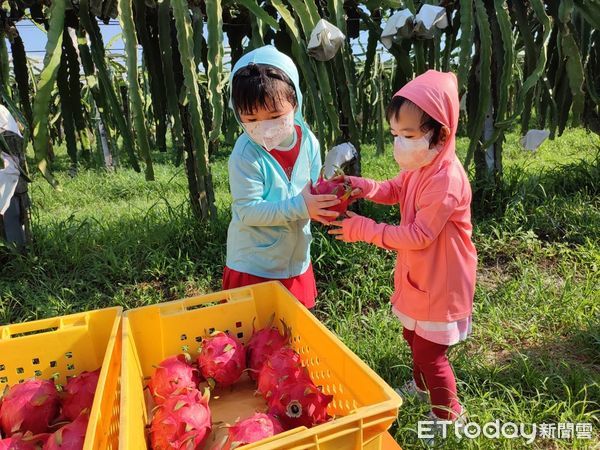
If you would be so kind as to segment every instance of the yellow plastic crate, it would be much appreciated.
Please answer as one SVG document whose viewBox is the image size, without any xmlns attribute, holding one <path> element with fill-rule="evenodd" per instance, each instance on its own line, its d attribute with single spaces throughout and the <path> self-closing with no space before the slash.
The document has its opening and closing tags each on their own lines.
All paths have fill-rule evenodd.
<svg viewBox="0 0 600 450">
<path fill-rule="evenodd" d="M 334 395 L 334 401 L 330 404 L 329 412 L 336 420 L 308 429 L 301 427 L 243 448 L 310 450 L 383 449 L 383 435 L 396 418 L 402 400 L 389 386 L 313 316 L 277 281 L 232 290 L 130 310 L 124 314 L 120 437 L 119 444 L 121 450 L 142 450 L 147 448 L 147 429 L 150 414 L 147 391 L 144 387 L 156 364 L 169 356 L 185 351 L 196 357 L 200 340 L 213 329 L 227 331 L 237 336 L 245 343 L 250 338 L 254 319 L 257 329 L 267 326 L 274 313 L 276 325 L 281 318 L 291 327 L 293 346 L 299 352 L 315 383 L 322 386 L 325 393 Z M 257 407 L 266 408 L 261 398 L 252 395 L 254 389 L 250 381 L 242 381 L 231 390 L 220 394 L 219 398 L 212 398 L 210 404 L 214 421 L 232 423 L 238 418 L 244 418 L 252 414 Z"/>
<path fill-rule="evenodd" d="M 23 323 L 4 326 L 0 326 L 0 393 L 8 385 L 12 385 L 34 377 L 49 379 L 58 373 L 58 383 L 65 384 L 68 377 L 74 376 L 84 371 L 91 371 L 102 367 L 92 409 L 83 450 L 110 450 L 118 448 L 118 436 L 120 400 L 119 395 L 119 377 L 121 365 L 121 350 L 122 342 L 120 322 L 122 315 L 122 308 L 114 307 L 105 309 Z"/>
</svg>

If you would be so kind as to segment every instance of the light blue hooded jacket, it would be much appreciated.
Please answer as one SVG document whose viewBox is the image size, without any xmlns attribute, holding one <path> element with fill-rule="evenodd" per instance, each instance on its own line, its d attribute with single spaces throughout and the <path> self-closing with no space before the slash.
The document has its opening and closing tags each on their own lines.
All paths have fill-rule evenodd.
<svg viewBox="0 0 600 450">
<path fill-rule="evenodd" d="M 228 229 L 227 248 L 227 266 L 234 270 L 265 278 L 284 279 L 299 275 L 308 269 L 310 262 L 310 247 L 311 239 L 309 213 L 300 192 L 310 180 L 316 182 L 321 169 L 319 142 L 308 128 L 302 117 L 302 95 L 300 91 L 298 70 L 292 60 L 272 46 L 265 46 L 247 53 L 235 64 L 230 77 L 230 84 L 236 72 L 251 63 L 272 65 L 284 71 L 294 83 L 298 104 L 294 122 L 302 128 L 302 139 L 298 158 L 289 180 L 279 163 L 261 146 L 244 133 L 238 138 L 229 160 L 229 176 L 232 199 L 232 219 Z M 236 110 L 231 100 L 230 107 Z"/>
</svg>

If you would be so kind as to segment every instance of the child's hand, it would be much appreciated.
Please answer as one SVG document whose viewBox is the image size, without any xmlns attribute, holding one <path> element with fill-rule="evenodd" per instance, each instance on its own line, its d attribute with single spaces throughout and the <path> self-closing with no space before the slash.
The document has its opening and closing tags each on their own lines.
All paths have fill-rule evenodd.
<svg viewBox="0 0 600 450">
<path fill-rule="evenodd" d="M 335 239 L 347 242 L 356 242 L 356 240 L 350 238 L 348 229 L 352 222 L 356 221 L 361 219 L 363 217 L 351 211 L 346 212 L 347 219 L 340 221 L 335 221 L 328 223 L 333 227 L 339 227 L 337 228 L 333 228 L 328 231 L 328 234 L 335 236 Z"/>
<path fill-rule="evenodd" d="M 353 188 L 351 195 L 351 198 L 355 199 L 356 198 L 361 198 L 363 197 L 361 188 L 356 187 L 352 186 Z M 343 175 L 338 175 L 334 177 L 333 176 L 332 181 L 347 182 L 352 185 L 352 184 L 351 180 L 347 177 Z"/>
<path fill-rule="evenodd" d="M 311 184 L 309 181 L 301 193 L 307 208 L 311 219 L 326 225 L 330 223 L 323 219 L 324 217 L 335 218 L 339 216 L 338 212 L 327 210 L 331 207 L 339 204 L 340 202 L 336 195 L 313 195 L 311 192 Z"/>
</svg>

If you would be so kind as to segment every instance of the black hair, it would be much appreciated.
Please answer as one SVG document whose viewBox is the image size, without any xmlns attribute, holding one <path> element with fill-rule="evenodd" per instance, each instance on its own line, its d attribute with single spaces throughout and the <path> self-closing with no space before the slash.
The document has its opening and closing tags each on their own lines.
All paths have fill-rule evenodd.
<svg viewBox="0 0 600 450">
<path fill-rule="evenodd" d="M 394 96 L 387 107 L 386 116 L 388 123 L 393 119 L 397 119 L 400 113 L 401 107 L 405 104 L 419 109 L 422 113 L 420 130 L 425 133 L 433 131 L 431 142 L 431 144 L 435 146 L 439 143 L 441 132 L 443 125 L 424 111 L 413 102 L 401 96 Z"/>
<path fill-rule="evenodd" d="M 287 101 L 296 107 L 298 102 L 297 100 L 295 86 L 289 77 L 279 68 L 269 65 L 252 63 L 236 72 L 233 78 L 231 92 L 233 104 L 237 111 L 243 114 L 251 114 L 261 107 L 270 111 L 276 110 L 283 101 Z"/>
</svg>

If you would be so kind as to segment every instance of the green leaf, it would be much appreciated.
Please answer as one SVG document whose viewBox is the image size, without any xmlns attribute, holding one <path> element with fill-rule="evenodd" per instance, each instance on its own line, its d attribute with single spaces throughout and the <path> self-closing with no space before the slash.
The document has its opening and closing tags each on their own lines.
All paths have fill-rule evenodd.
<svg viewBox="0 0 600 450">
<path fill-rule="evenodd" d="M 249 10 L 253 15 L 257 17 L 268 25 L 276 31 L 280 29 L 279 25 L 275 18 L 269 15 L 263 8 L 259 6 L 255 0 L 237 0 L 236 4 L 237 3 L 243 6 Z"/>
<path fill-rule="evenodd" d="M 123 33 L 123 39 L 125 46 L 127 69 L 128 92 L 130 101 L 136 135 L 135 141 L 146 164 L 145 176 L 148 181 L 154 180 L 154 174 L 145 120 L 144 110 L 138 77 L 137 52 L 137 40 L 133 18 L 132 5 L 130 0 L 118 0 L 119 19 Z"/>
<path fill-rule="evenodd" d="M 208 92 L 213 111 L 212 129 L 209 136 L 210 141 L 217 141 L 220 135 L 223 116 L 223 94 L 222 90 L 223 64 L 223 28 L 221 0 L 211 0 L 206 3 L 206 9 L 208 32 Z"/>
<path fill-rule="evenodd" d="M 110 115 L 120 134 L 132 168 L 137 172 L 141 171 L 136 157 L 134 139 L 131 131 L 125 120 L 124 113 L 117 98 L 107 67 L 102 38 L 97 24 L 91 20 L 89 9 L 89 0 L 80 0 L 80 21 L 83 28 L 78 31 L 78 42 L 79 52 L 87 83 L 90 87 L 96 103 L 98 107 Z M 89 35 L 91 50 L 87 40 Z M 99 89 L 94 88 L 97 84 Z M 95 69 L 97 71 L 97 82 Z"/>
<path fill-rule="evenodd" d="M 48 146 L 50 142 L 48 130 L 49 117 L 48 112 L 52 94 L 56 80 L 60 63 L 63 30 L 66 6 L 66 0 L 56 0 L 51 3 L 49 14 L 49 27 L 47 35 L 46 52 L 44 59 L 44 67 L 39 77 L 37 93 L 34 100 L 33 117 L 33 145 L 39 170 L 53 187 L 58 188 L 58 183 L 53 176 L 48 166 Z"/>
<path fill-rule="evenodd" d="M 491 98 L 491 55 L 492 43 L 490 26 L 488 17 L 483 0 L 475 0 L 476 15 L 476 20 L 479 31 L 480 37 L 479 86 L 479 97 L 477 109 L 473 122 L 473 126 L 471 131 L 470 142 L 464 166 L 468 168 L 482 137 L 485 118 L 490 106 Z"/>
<path fill-rule="evenodd" d="M 195 166 L 193 170 L 197 173 L 188 176 L 199 186 L 198 201 L 204 217 L 210 217 L 215 214 L 214 207 L 214 201 L 210 187 L 210 173 L 208 155 L 208 145 L 206 139 L 200 99 L 199 94 L 198 81 L 193 51 L 194 48 L 189 13 L 186 0 L 172 0 L 173 12 L 175 19 L 181 62 L 183 69 L 186 98 L 189 102 L 188 107 L 190 115 L 190 125 L 192 132 L 192 148 L 187 150 L 193 152 Z"/>
</svg>

